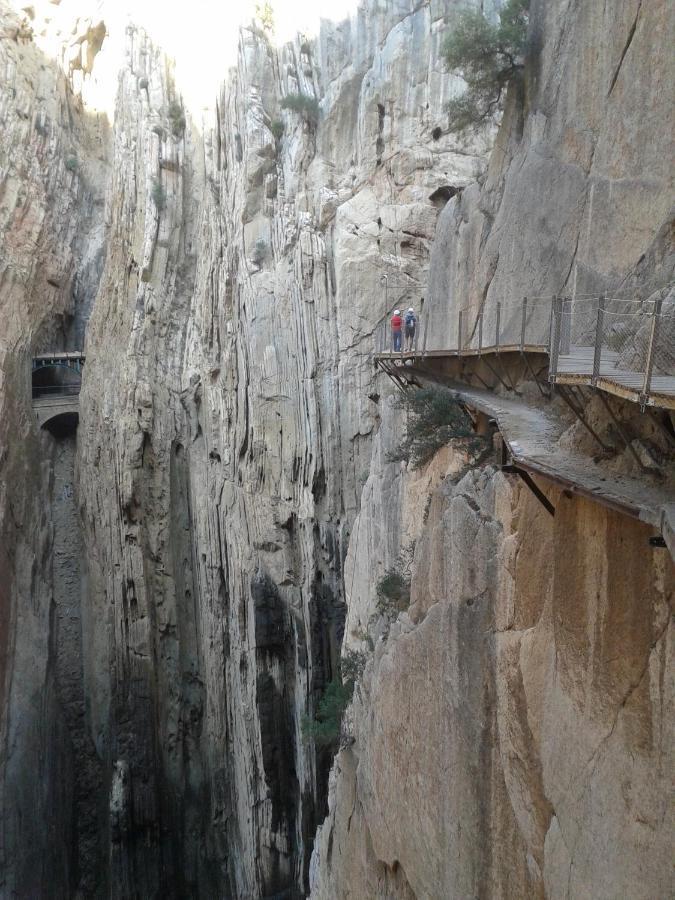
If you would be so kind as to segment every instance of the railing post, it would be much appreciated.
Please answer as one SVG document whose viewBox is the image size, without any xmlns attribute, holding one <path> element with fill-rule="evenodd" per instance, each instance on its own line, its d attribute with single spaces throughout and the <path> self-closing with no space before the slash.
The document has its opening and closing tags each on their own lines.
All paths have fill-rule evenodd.
<svg viewBox="0 0 675 900">
<path fill-rule="evenodd" d="M 458 316 L 458 351 L 462 352 L 461 351 L 463 347 L 462 342 L 462 332 L 463 316 L 463 312 L 461 309 Z"/>
<path fill-rule="evenodd" d="M 561 328 L 562 304 L 561 298 L 554 296 L 552 302 L 551 334 L 550 341 L 549 374 L 549 382 L 555 382 L 558 368 L 559 348 Z"/>
<path fill-rule="evenodd" d="M 422 355 L 424 356 L 426 353 L 426 347 L 428 327 L 429 315 L 428 310 L 425 315 L 424 322 L 424 328 L 422 344 Z"/>
<path fill-rule="evenodd" d="M 603 334 L 603 330 L 605 303 L 605 297 L 601 296 L 598 300 L 598 305 L 595 340 L 593 367 L 592 379 L 591 383 L 595 387 L 597 383 L 600 372 Z"/>
<path fill-rule="evenodd" d="M 496 352 L 499 353 L 499 339 L 500 327 L 501 307 L 501 303 L 497 301 L 496 308 L 496 321 L 495 340 L 495 344 Z"/>
<path fill-rule="evenodd" d="M 660 298 L 655 301 L 650 328 L 644 379 L 642 392 L 639 399 L 641 411 L 643 412 L 649 400 L 654 360 L 654 352 L 658 336 L 658 332 L 662 303 L 662 299 Z"/>
<path fill-rule="evenodd" d="M 554 318 L 555 296 L 552 296 L 551 301 L 549 315 L 549 331 L 548 340 L 549 358 L 550 358 L 552 349 L 553 337 Z"/>
<path fill-rule="evenodd" d="M 478 319 L 478 353 L 480 357 L 482 354 L 482 342 L 483 320 L 483 314 L 481 310 Z"/>
<path fill-rule="evenodd" d="M 569 355 L 571 344 L 572 316 L 572 302 L 571 298 L 563 297 L 560 298 L 561 308 L 561 320 L 560 341 L 560 352 L 564 355 Z"/>
<path fill-rule="evenodd" d="M 527 297 L 523 297 L 522 310 L 521 336 L 520 347 L 521 353 L 524 352 L 525 340 L 526 327 L 527 315 Z"/>
</svg>

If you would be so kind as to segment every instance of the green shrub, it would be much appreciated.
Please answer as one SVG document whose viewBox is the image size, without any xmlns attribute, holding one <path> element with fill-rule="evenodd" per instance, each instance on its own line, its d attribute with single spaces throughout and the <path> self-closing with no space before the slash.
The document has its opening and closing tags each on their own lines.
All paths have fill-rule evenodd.
<svg viewBox="0 0 675 900">
<path fill-rule="evenodd" d="M 261 267 L 267 255 L 268 249 L 267 243 L 264 239 L 260 238 L 256 240 L 251 257 L 252 261 L 257 265 Z"/>
<path fill-rule="evenodd" d="M 186 120 L 183 108 L 179 103 L 174 101 L 169 106 L 168 114 L 171 124 L 171 130 L 174 137 L 181 137 L 185 130 L 186 124 Z"/>
<path fill-rule="evenodd" d="M 274 32 L 274 13 L 272 5 L 268 2 L 255 4 L 255 17 L 263 30 L 270 33 Z"/>
<path fill-rule="evenodd" d="M 282 138 L 284 131 L 284 124 L 282 120 L 273 120 L 270 126 L 271 131 L 276 140 L 280 140 Z"/>
<path fill-rule="evenodd" d="M 409 461 L 414 469 L 418 469 L 430 460 L 439 449 L 452 440 L 461 440 L 469 452 L 476 452 L 487 447 L 487 440 L 473 432 L 471 419 L 451 393 L 443 388 L 427 387 L 417 390 L 411 389 L 401 394 L 398 401 L 398 408 L 407 413 L 406 436 L 395 450 L 387 456 L 388 461 Z"/>
<path fill-rule="evenodd" d="M 78 161 L 75 156 L 71 156 L 66 159 L 65 164 L 67 171 L 72 172 L 77 171 L 78 167 Z"/>
<path fill-rule="evenodd" d="M 378 612 L 383 615 L 397 614 L 407 609 L 410 604 L 410 579 L 395 569 L 389 569 L 377 584 L 376 591 L 378 599 L 377 606 Z"/>
<path fill-rule="evenodd" d="M 340 666 L 341 674 L 346 684 L 352 683 L 352 688 L 361 677 L 366 663 L 366 654 L 362 652 L 353 650 L 347 650 L 341 659 Z"/>
<path fill-rule="evenodd" d="M 319 746 L 336 748 L 340 738 L 343 715 L 352 698 L 356 682 L 361 678 L 366 662 L 366 654 L 358 651 L 348 650 L 340 660 L 340 674 L 327 685 L 318 706 L 314 719 L 304 715 L 301 725 L 303 736 Z"/>
<path fill-rule="evenodd" d="M 304 715 L 302 722 L 302 732 L 305 737 L 311 740 L 318 746 L 335 746 L 339 740 L 343 715 L 353 695 L 354 681 L 343 683 L 339 676 L 328 684 L 318 705 L 314 719 Z"/>
<path fill-rule="evenodd" d="M 157 179 L 153 179 L 151 193 L 152 199 L 158 211 L 162 211 L 166 205 L 166 193 L 159 180 Z"/>
<path fill-rule="evenodd" d="M 317 99 L 307 95 L 296 93 L 292 93 L 285 96 L 281 102 L 281 107 L 300 114 L 309 124 L 314 125 L 318 124 L 319 114 L 319 105 Z"/>
<path fill-rule="evenodd" d="M 507 85 L 520 77 L 523 67 L 527 32 L 529 0 L 509 0 L 499 12 L 499 24 L 492 24 L 480 11 L 463 9 L 450 19 L 451 30 L 442 49 L 450 70 L 459 70 L 467 84 L 466 93 L 447 104 L 451 128 L 457 132 L 481 125 L 498 110 Z"/>
</svg>

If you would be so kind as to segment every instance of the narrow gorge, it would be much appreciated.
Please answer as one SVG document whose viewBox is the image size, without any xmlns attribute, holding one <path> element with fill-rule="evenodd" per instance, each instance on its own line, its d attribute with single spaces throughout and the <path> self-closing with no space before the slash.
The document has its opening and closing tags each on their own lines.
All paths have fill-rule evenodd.
<svg viewBox="0 0 675 900">
<path fill-rule="evenodd" d="M 454 900 L 510 898 L 662 900 L 672 894 L 673 628 L 675 533 L 675 248 L 673 244 L 673 9 L 665 0 L 531 0 L 522 65 L 499 88 L 501 110 L 473 130 L 454 128 L 449 113 L 470 76 L 448 65 L 448 39 L 469 7 L 490 28 L 505 20 L 518 0 L 354 0 L 348 13 L 287 41 L 276 35 L 269 3 L 231 21 L 233 59 L 220 61 L 204 108 L 190 98 L 184 67 L 161 46 L 164 18 L 184 26 L 194 82 L 215 68 L 188 28 L 218 29 L 199 4 L 192 11 L 149 5 L 158 26 L 107 1 L 0 2 L 0 898 L 170 898 Z M 390 351 L 390 318 L 412 307 L 418 327 L 409 353 Z"/>
</svg>

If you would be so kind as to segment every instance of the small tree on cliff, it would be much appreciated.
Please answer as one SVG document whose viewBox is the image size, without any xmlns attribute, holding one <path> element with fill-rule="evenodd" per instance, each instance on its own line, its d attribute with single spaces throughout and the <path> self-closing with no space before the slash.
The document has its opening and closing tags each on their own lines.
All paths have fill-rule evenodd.
<svg viewBox="0 0 675 900">
<path fill-rule="evenodd" d="M 275 25 L 274 20 L 274 11 L 270 2 L 260 2 L 255 4 L 255 18 L 260 25 L 262 29 L 270 34 L 274 32 Z"/>
<path fill-rule="evenodd" d="M 480 457 L 489 448 L 486 439 L 474 432 L 471 420 L 464 409 L 450 391 L 436 386 L 407 391 L 399 396 L 398 401 L 399 408 L 406 413 L 406 434 L 398 447 L 387 455 L 387 461 L 408 461 L 414 469 L 419 469 L 429 461 L 439 449 L 451 441 L 459 441 L 469 455 Z"/>
<path fill-rule="evenodd" d="M 451 30 L 444 43 L 443 52 L 449 68 L 458 71 L 467 83 L 467 90 L 463 95 L 449 102 L 448 107 L 451 129 L 458 131 L 481 125 L 498 111 L 507 85 L 520 78 L 523 68 L 527 33 L 529 0 L 508 0 L 499 15 L 499 24 L 492 24 L 480 11 L 463 9 L 451 19 Z"/>
</svg>

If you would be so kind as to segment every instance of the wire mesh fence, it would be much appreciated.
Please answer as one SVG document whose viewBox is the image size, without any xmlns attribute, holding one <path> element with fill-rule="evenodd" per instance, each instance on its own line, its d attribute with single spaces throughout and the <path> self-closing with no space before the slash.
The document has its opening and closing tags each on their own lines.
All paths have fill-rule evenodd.
<svg viewBox="0 0 675 900">
<path fill-rule="evenodd" d="M 660 393 L 675 396 L 675 302 L 664 308 L 661 299 L 644 301 L 635 299 L 610 298 L 597 296 L 544 297 L 513 299 L 491 303 L 477 312 L 475 308 L 465 307 L 458 312 L 454 345 L 440 352 L 459 355 L 514 351 L 527 352 L 546 352 L 549 356 L 549 379 L 554 382 L 566 376 L 578 376 L 597 386 L 602 380 L 610 381 L 639 397 L 642 406 L 650 402 L 651 394 Z M 382 321 L 376 330 L 376 353 L 425 355 L 427 340 L 426 329 L 428 317 L 421 315 L 413 337 L 406 341 L 405 329 L 399 338 L 394 335 L 388 320 Z"/>
<path fill-rule="evenodd" d="M 53 397 L 79 395 L 81 386 L 80 383 L 65 383 L 57 385 L 34 385 L 32 388 L 32 398 L 37 399 Z"/>
<path fill-rule="evenodd" d="M 619 388 L 638 397 L 643 406 L 650 402 L 651 393 L 675 394 L 675 320 L 671 314 L 662 314 L 662 300 L 641 301 L 596 297 L 579 299 L 558 298 L 554 303 L 550 353 L 550 380 L 555 381 L 565 376 L 586 376 L 594 386 L 610 381 Z"/>
</svg>

